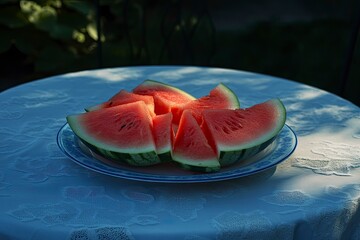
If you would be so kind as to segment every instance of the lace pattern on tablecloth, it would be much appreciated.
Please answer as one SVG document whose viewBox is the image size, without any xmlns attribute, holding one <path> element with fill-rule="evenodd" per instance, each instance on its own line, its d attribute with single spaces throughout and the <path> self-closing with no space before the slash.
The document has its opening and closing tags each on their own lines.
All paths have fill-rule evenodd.
<svg viewBox="0 0 360 240">
<path fill-rule="evenodd" d="M 192 240 L 249 238 L 256 239 L 292 239 L 297 237 L 309 239 L 358 239 L 360 235 L 359 217 L 360 181 L 360 151 L 360 117 L 359 108 L 331 94 L 314 88 L 267 76 L 232 70 L 195 67 L 129 67 L 67 74 L 23 85 L 0 94 L 0 174 L 0 233 L 11 238 L 45 238 L 52 234 L 59 239 L 142 239 L 161 232 L 170 239 L 181 239 Z M 287 124 L 294 129 L 299 138 L 298 148 L 290 158 L 276 168 L 251 176 L 224 182 L 185 184 L 163 184 L 136 182 L 107 176 L 86 169 L 74 163 L 61 153 L 56 144 L 56 134 L 65 121 L 65 116 L 83 111 L 83 108 L 106 100 L 122 88 L 130 90 L 146 78 L 167 82 L 183 89 L 197 97 L 205 95 L 219 82 L 225 83 L 238 94 L 242 107 L 247 107 L 278 96 L 288 109 Z M 15 232 L 8 229 L 20 229 Z"/>
</svg>

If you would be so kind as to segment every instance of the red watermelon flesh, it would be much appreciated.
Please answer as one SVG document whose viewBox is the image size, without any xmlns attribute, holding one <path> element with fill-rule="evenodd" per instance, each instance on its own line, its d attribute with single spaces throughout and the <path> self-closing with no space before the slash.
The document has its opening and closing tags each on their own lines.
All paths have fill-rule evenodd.
<svg viewBox="0 0 360 240">
<path fill-rule="evenodd" d="M 106 157 L 122 160 L 136 166 L 146 166 L 155 164 L 165 160 L 173 160 L 188 170 L 211 172 L 220 170 L 220 166 L 230 165 L 242 159 L 247 158 L 261 151 L 273 141 L 285 123 L 286 111 L 280 99 L 275 99 L 240 110 L 237 96 L 224 84 L 220 84 L 210 91 L 209 95 L 196 99 L 181 90 L 166 84 L 150 80 L 146 80 L 130 93 L 123 89 L 106 102 L 89 108 L 89 112 L 67 117 L 68 123 L 76 135 L 91 147 L 92 146 Z"/>
<path fill-rule="evenodd" d="M 158 115 L 153 117 L 153 133 L 156 146 L 156 151 L 160 158 L 165 161 L 171 159 L 171 155 L 172 145 L 174 137 L 174 133 L 172 127 L 172 114 L 170 113 L 165 113 L 167 114 Z"/>
<path fill-rule="evenodd" d="M 273 139 L 283 127 L 285 123 L 286 113 L 285 109 L 282 103 L 279 99 L 273 99 L 262 103 L 258 104 L 246 109 L 237 109 L 233 110 L 225 109 L 217 109 L 205 110 L 203 113 L 203 120 L 202 128 L 210 142 L 216 151 L 219 158 L 223 158 L 222 153 L 229 152 L 235 153 L 241 155 L 249 156 L 249 153 L 239 153 L 239 151 L 250 149 L 253 155 L 258 151 L 262 143 L 270 144 L 269 140 Z M 266 146 L 262 146 L 263 150 Z M 255 149 L 251 149 L 254 147 L 258 147 Z"/>
<path fill-rule="evenodd" d="M 107 101 L 103 103 L 93 106 L 86 108 L 87 111 L 92 111 L 104 108 L 107 108 L 115 106 L 134 102 L 139 101 L 143 101 L 147 106 L 150 112 L 154 115 L 154 100 L 152 96 L 148 96 L 136 94 L 131 92 L 129 92 L 123 89 L 116 94 Z"/>
<path fill-rule="evenodd" d="M 137 101 L 139 102 L 130 103 L 97 110 L 81 114 L 68 116 L 67 120 L 70 126 L 76 135 L 86 142 L 99 148 L 110 151 L 125 153 L 138 153 L 140 148 L 142 152 L 155 151 L 155 145 L 152 132 L 152 120 L 147 107 L 143 101 Z"/>
<path fill-rule="evenodd" d="M 181 163 L 183 167 L 195 170 L 205 171 L 210 172 L 219 170 L 220 166 L 217 156 L 214 150 L 208 142 L 208 140 L 201 129 L 196 120 L 192 115 L 190 110 L 185 110 L 181 117 L 178 129 L 174 140 L 172 156 L 174 161 Z"/>
<path fill-rule="evenodd" d="M 151 80 L 145 80 L 145 81 L 133 89 L 133 93 L 144 95 L 152 96 L 154 98 L 155 110 L 156 115 L 162 114 L 170 112 L 172 106 L 185 103 L 195 99 L 194 97 L 187 93 L 173 86 L 159 82 Z"/>
<path fill-rule="evenodd" d="M 200 125 L 202 121 L 202 112 L 207 109 L 234 109 L 239 108 L 240 105 L 237 96 L 227 87 L 223 84 L 220 84 L 210 91 L 209 95 L 204 96 L 198 99 L 182 104 L 174 105 L 171 110 L 173 114 L 174 118 L 174 123 L 178 123 L 184 110 L 189 109 L 191 110 L 192 114 Z"/>
</svg>

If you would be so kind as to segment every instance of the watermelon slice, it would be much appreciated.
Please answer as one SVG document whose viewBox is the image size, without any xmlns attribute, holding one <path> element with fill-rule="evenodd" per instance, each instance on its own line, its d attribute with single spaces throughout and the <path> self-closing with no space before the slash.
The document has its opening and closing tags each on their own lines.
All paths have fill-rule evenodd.
<svg viewBox="0 0 360 240">
<path fill-rule="evenodd" d="M 167 114 L 158 115 L 154 117 L 153 118 L 153 133 L 156 146 L 156 151 L 161 161 L 165 162 L 171 160 L 171 155 L 172 145 L 174 137 L 174 132 L 172 128 L 173 124 L 172 123 L 172 114 L 170 113 L 165 113 Z"/>
<path fill-rule="evenodd" d="M 191 112 L 200 125 L 202 121 L 202 112 L 206 109 L 235 109 L 240 107 L 240 105 L 237 97 L 232 90 L 231 91 L 228 87 L 221 83 L 214 88 L 210 91 L 209 95 L 200 98 L 183 104 L 174 105 L 171 110 L 173 114 L 174 118 L 174 123 L 178 123 L 184 110 L 191 109 Z"/>
<path fill-rule="evenodd" d="M 130 103 L 138 101 L 142 101 L 146 104 L 148 108 L 151 113 L 154 113 L 154 102 L 153 98 L 154 97 L 141 95 L 126 91 L 126 90 L 123 89 L 120 91 L 112 97 L 107 101 L 90 107 L 85 108 L 86 111 L 92 111 L 105 108 L 116 106 L 118 105 Z"/>
<path fill-rule="evenodd" d="M 172 156 L 173 160 L 179 163 L 183 168 L 192 170 L 197 171 L 212 172 L 220 170 L 220 165 L 215 151 L 208 142 L 208 140 L 201 129 L 196 120 L 192 115 L 190 110 L 185 110 L 181 117 L 178 130 L 174 141 L 173 148 Z"/>
<path fill-rule="evenodd" d="M 221 166 L 225 166 L 230 165 L 238 161 L 252 156 L 266 148 L 275 138 L 284 125 L 286 117 L 286 111 L 284 106 L 279 99 L 273 99 L 246 109 L 235 109 L 237 110 L 217 109 L 205 110 L 203 113 L 203 124 L 201 126 L 214 149 L 216 150 Z"/>
<path fill-rule="evenodd" d="M 103 155 L 112 159 L 124 161 L 135 166 L 147 166 L 156 164 L 160 162 L 156 152 L 156 146 L 153 138 L 152 127 L 152 120 L 146 105 L 142 100 L 135 102 L 97 110 L 81 114 L 73 115 L 66 117 L 69 125 L 75 134 L 86 144 L 99 152 Z"/>
<path fill-rule="evenodd" d="M 171 111 L 171 107 L 178 104 L 182 104 L 196 99 L 189 94 L 173 86 L 159 82 L 151 80 L 145 80 L 145 81 L 133 89 L 133 93 L 144 95 L 152 96 L 154 99 L 155 109 L 155 113 L 159 115 L 167 113 Z"/>
<path fill-rule="evenodd" d="M 193 171 L 212 172 L 218 171 L 222 167 L 230 165 L 259 153 L 273 142 L 285 123 L 286 115 L 286 110 L 280 99 L 274 99 L 258 104 L 246 109 L 240 109 L 238 98 L 228 87 L 223 84 L 218 85 L 210 91 L 209 95 L 197 99 L 175 87 L 152 80 L 146 80 L 129 92 L 122 90 L 105 102 L 88 108 L 86 113 L 68 116 L 67 120 L 74 133 L 88 146 L 105 157 L 137 166 L 148 166 L 171 160 L 175 161 L 182 167 Z"/>
</svg>

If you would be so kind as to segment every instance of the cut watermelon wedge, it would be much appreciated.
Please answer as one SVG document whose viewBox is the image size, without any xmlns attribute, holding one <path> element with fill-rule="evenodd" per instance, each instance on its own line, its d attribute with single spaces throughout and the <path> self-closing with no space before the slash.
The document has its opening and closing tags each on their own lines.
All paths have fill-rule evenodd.
<svg viewBox="0 0 360 240">
<path fill-rule="evenodd" d="M 147 166 L 159 163 L 160 161 L 156 153 L 156 148 L 152 131 L 152 120 L 146 105 L 140 101 L 97 110 L 81 114 L 68 116 L 67 120 L 74 133 L 86 144 L 99 152 L 106 157 L 117 160 L 124 161 L 135 166 Z"/>
<path fill-rule="evenodd" d="M 151 80 L 145 80 L 145 81 L 133 89 L 133 93 L 144 95 L 152 96 L 154 99 L 155 109 L 155 113 L 159 115 L 167 113 L 171 111 L 171 107 L 178 104 L 183 104 L 193 100 L 195 100 L 195 98 L 189 94 L 173 86 L 159 82 Z"/>
<path fill-rule="evenodd" d="M 286 110 L 282 102 L 278 99 L 274 99 L 258 104 L 246 109 L 240 109 L 238 99 L 234 92 L 222 83 L 218 85 L 210 91 L 209 95 L 196 99 L 187 93 L 175 87 L 152 80 L 146 80 L 129 92 L 122 90 L 105 102 L 88 108 L 86 113 L 68 116 L 67 120 L 74 133 L 89 147 L 103 156 L 118 161 L 122 161 L 135 166 L 148 166 L 172 160 L 184 168 L 194 171 L 213 172 L 220 170 L 220 167 L 228 166 L 242 160 L 253 156 L 263 150 L 273 142 L 285 123 L 286 115 Z"/>
<path fill-rule="evenodd" d="M 240 160 L 251 157 L 266 148 L 275 138 L 284 125 L 286 117 L 286 111 L 282 102 L 278 99 L 273 99 L 263 103 L 258 104 L 246 109 L 226 110 L 228 109 L 216 110 L 217 109 L 205 110 L 203 113 L 203 120 L 202 128 L 214 149 L 216 150 L 221 166 L 228 166 Z"/>
<path fill-rule="evenodd" d="M 202 112 L 206 109 L 235 109 L 241 107 L 237 97 L 233 91 L 223 84 L 220 84 L 210 91 L 209 95 L 200 98 L 183 104 L 174 105 L 171 110 L 173 114 L 174 119 L 174 123 L 178 123 L 184 110 L 189 109 L 191 110 L 192 114 L 200 125 L 202 121 Z"/>
<path fill-rule="evenodd" d="M 195 171 L 213 172 L 220 170 L 220 165 L 215 152 L 208 142 L 208 141 L 200 127 L 195 119 L 192 115 L 190 110 L 185 110 L 181 117 L 179 126 L 174 142 L 172 156 L 173 160 L 179 163 L 183 168 Z"/>
<path fill-rule="evenodd" d="M 174 132 L 172 128 L 173 124 L 172 123 L 172 116 L 171 112 L 166 114 L 158 115 L 154 117 L 153 118 L 153 133 L 156 146 L 156 151 L 161 161 L 165 162 L 171 160 L 171 155 L 172 145 L 174 137 Z"/>
<path fill-rule="evenodd" d="M 154 102 L 153 98 L 154 97 L 141 95 L 126 91 L 126 90 L 123 89 L 120 91 L 112 97 L 107 101 L 97 105 L 85 108 L 86 111 L 92 111 L 115 106 L 134 102 L 138 101 L 142 101 L 146 104 L 148 108 L 151 113 L 154 113 Z M 156 114 L 151 114 L 154 115 Z"/>
</svg>

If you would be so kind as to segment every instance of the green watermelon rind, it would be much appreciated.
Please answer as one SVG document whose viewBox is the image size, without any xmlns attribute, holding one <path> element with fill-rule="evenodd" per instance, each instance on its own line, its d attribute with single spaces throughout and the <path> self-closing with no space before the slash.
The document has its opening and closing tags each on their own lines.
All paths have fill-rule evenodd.
<svg viewBox="0 0 360 240">
<path fill-rule="evenodd" d="M 178 163 L 182 168 L 189 171 L 198 172 L 202 172 L 209 173 L 216 172 L 220 170 L 220 166 L 212 167 L 208 167 L 198 166 L 190 165 L 186 164 Z"/>
<path fill-rule="evenodd" d="M 175 158 L 172 156 L 173 161 L 174 161 L 180 165 L 183 169 L 198 172 L 215 172 L 220 170 L 221 165 L 220 165 L 218 160 L 216 159 L 212 159 L 204 160 L 200 161 L 200 162 L 195 160 L 177 155 Z"/>
<path fill-rule="evenodd" d="M 276 139 L 277 135 L 276 136 L 268 140 L 261 144 L 251 147 L 235 151 L 221 151 L 220 154 L 219 160 L 221 167 L 224 167 L 232 165 L 236 163 L 254 156 L 259 153 L 263 151 L 266 148 Z"/>
<path fill-rule="evenodd" d="M 171 156 L 172 147 L 170 143 L 169 145 L 164 147 L 160 149 L 156 149 L 156 152 L 161 162 L 167 162 L 172 161 L 172 154 Z"/>
<path fill-rule="evenodd" d="M 106 104 L 106 102 L 102 103 L 95 105 L 87 107 L 86 107 L 83 109 L 87 112 L 98 110 L 104 108 L 104 107 Z"/>
<path fill-rule="evenodd" d="M 104 102 L 94 105 L 86 107 L 83 109 L 87 112 L 89 112 L 105 108 L 109 107 L 113 107 L 114 106 L 126 104 L 132 102 L 121 103 L 119 104 L 117 100 L 114 100 L 115 97 L 115 99 L 117 98 L 119 93 L 124 90 L 124 89 L 122 90 L 108 100 Z M 131 101 L 133 102 L 139 101 L 143 101 L 142 99 L 137 99 L 135 100 Z M 150 111 L 154 112 L 154 109 L 151 109 L 149 106 Z M 146 105 L 148 105 L 148 103 L 144 101 Z M 128 93 L 130 93 L 129 91 Z"/>
<path fill-rule="evenodd" d="M 90 149 L 94 151 L 98 154 L 106 158 L 113 160 L 118 161 L 129 164 L 129 165 L 143 167 L 147 166 L 151 166 L 159 163 L 162 162 L 159 157 L 155 151 L 145 152 L 134 154 L 124 153 L 111 151 L 96 147 L 81 139 L 82 142 Z"/>
<path fill-rule="evenodd" d="M 215 172 L 220 170 L 220 164 L 216 156 L 215 151 L 213 156 L 208 156 L 200 160 L 192 157 L 182 151 L 178 149 L 176 144 L 177 139 L 176 139 L 178 135 L 175 136 L 172 154 L 172 160 L 176 162 L 183 168 L 187 170 L 206 172 Z M 184 112 L 180 121 L 179 130 L 182 126 L 182 122 L 183 123 L 182 119 L 186 117 L 189 118 L 188 123 L 184 123 L 188 125 L 189 124 L 198 129 L 193 130 L 193 132 L 199 132 L 201 140 L 207 141 L 205 136 L 197 122 L 189 110 Z M 185 135 L 189 136 L 189 134 L 185 132 L 181 132 L 178 130 L 177 134 Z M 206 141 L 206 143 L 202 142 L 202 144 L 207 145 L 210 147 Z M 192 139 L 189 137 L 185 138 L 185 140 Z M 180 147 L 181 149 L 181 144 Z"/>
<path fill-rule="evenodd" d="M 158 156 L 161 162 L 168 162 L 172 161 L 171 151 L 167 151 L 162 153 L 157 153 Z"/>
<path fill-rule="evenodd" d="M 250 142 L 246 144 L 241 144 L 241 146 L 231 146 L 233 147 L 220 146 L 221 150 L 219 153 L 219 161 L 221 166 L 228 166 L 233 164 L 237 162 L 251 157 L 262 151 L 274 141 L 281 130 L 285 124 L 286 118 L 286 110 L 284 105 L 281 100 L 276 98 L 276 99 L 269 100 L 275 105 L 277 110 L 279 111 L 279 116 L 282 118 L 278 122 L 275 128 L 271 131 L 264 135 L 260 138 L 256 140 Z"/>
<path fill-rule="evenodd" d="M 214 172 L 218 171 L 223 167 L 229 166 L 241 161 L 249 158 L 259 153 L 269 146 L 276 138 L 278 134 L 284 126 L 286 118 L 286 110 L 280 99 L 271 99 L 272 103 L 279 112 L 281 119 L 273 130 L 253 141 L 237 146 L 228 147 L 223 145 L 217 146 L 222 150 L 218 152 L 218 159 L 212 159 L 204 160 L 203 163 L 187 157 L 178 155 L 175 160 L 171 149 L 158 151 L 153 143 L 145 146 L 130 148 L 121 148 L 104 143 L 95 139 L 86 133 L 82 126 L 76 120 L 76 115 L 68 116 L 67 120 L 75 135 L 81 139 L 81 141 L 91 149 L 103 156 L 110 159 L 123 162 L 133 166 L 149 166 L 164 162 L 174 161 L 184 169 L 197 172 Z M 146 87 L 158 86 L 167 88 L 189 98 L 189 100 L 196 100 L 196 98 L 184 91 L 171 85 L 153 80 L 148 79 L 138 86 Z M 238 98 L 234 91 L 222 83 L 218 83 L 218 87 L 223 94 L 226 95 L 229 102 L 229 109 L 235 109 L 240 108 L 240 103 Z M 101 109 L 106 102 L 85 108 L 87 112 Z"/>
<path fill-rule="evenodd" d="M 158 156 L 162 163 L 163 162 L 167 162 L 172 161 L 172 154 L 171 156 L 172 149 L 172 145 L 170 144 L 160 149 L 156 149 L 156 152 Z"/>
<path fill-rule="evenodd" d="M 167 162 L 172 161 L 172 155 L 171 157 L 172 148 L 172 144 L 173 138 L 170 134 L 170 141 L 165 145 L 161 146 L 157 146 L 156 139 L 155 141 L 156 151 L 161 162 Z M 155 123 L 156 119 L 157 118 L 153 117 L 153 135 L 155 139 L 156 137 L 156 130 Z M 170 131 L 174 131 L 173 130 L 170 126 Z M 171 121 L 169 122 L 172 122 L 172 117 L 171 115 Z"/>
<path fill-rule="evenodd" d="M 164 83 L 154 80 L 148 79 L 144 81 L 142 81 L 144 82 L 137 86 L 137 88 L 141 86 L 141 87 L 146 86 L 160 86 L 165 87 L 179 93 L 184 96 L 188 97 L 190 101 L 191 100 L 195 100 L 196 98 L 190 94 L 180 89 L 169 84 Z"/>
<path fill-rule="evenodd" d="M 70 127 L 79 138 L 92 145 L 102 149 L 114 152 L 116 152 L 134 154 L 138 154 L 140 149 L 141 152 L 148 152 L 155 151 L 155 146 L 153 142 L 143 146 L 135 146 L 132 148 L 122 148 L 118 146 L 114 146 L 101 141 L 99 141 L 88 134 L 79 123 L 76 119 L 78 115 L 72 115 L 67 117 L 67 123 L 68 121 Z"/>
<path fill-rule="evenodd" d="M 133 148 L 120 148 L 116 146 L 113 146 L 97 140 L 86 133 L 86 132 L 81 125 L 77 120 L 77 116 L 80 116 L 80 114 L 76 115 L 71 115 L 67 117 L 67 121 L 74 134 L 82 140 L 82 142 L 91 148 L 96 150 L 102 155 L 109 158 L 126 162 L 134 166 L 145 166 L 154 165 L 161 162 L 156 152 L 154 143 L 151 143 L 146 146 L 141 147 L 137 146 Z"/>
<path fill-rule="evenodd" d="M 216 87 L 220 88 L 223 93 L 226 94 L 227 97 L 231 104 L 231 109 L 233 109 L 240 108 L 240 104 L 239 100 L 237 96 L 234 92 L 233 90 L 232 90 L 224 84 L 222 83 L 218 83 L 220 84 Z"/>
</svg>

